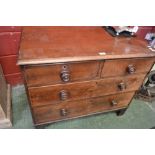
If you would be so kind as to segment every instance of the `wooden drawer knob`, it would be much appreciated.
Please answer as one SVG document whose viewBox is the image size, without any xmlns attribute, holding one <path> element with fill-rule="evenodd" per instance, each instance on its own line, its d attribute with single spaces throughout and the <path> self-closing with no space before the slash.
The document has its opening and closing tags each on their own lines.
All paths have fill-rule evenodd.
<svg viewBox="0 0 155 155">
<path fill-rule="evenodd" d="M 61 91 L 60 92 L 60 99 L 63 100 L 67 100 L 69 96 L 69 95 L 68 91 L 64 90 L 63 90 Z"/>
<path fill-rule="evenodd" d="M 136 70 L 134 66 L 132 65 L 128 65 L 127 70 L 128 73 L 131 74 L 135 73 Z"/>
<path fill-rule="evenodd" d="M 63 116 L 67 116 L 68 112 L 66 109 L 61 109 L 60 111 L 60 115 Z"/>
<path fill-rule="evenodd" d="M 122 82 L 118 84 L 118 88 L 122 91 L 126 89 L 126 86 L 124 82 Z"/>
<path fill-rule="evenodd" d="M 112 106 L 116 106 L 118 103 L 114 100 L 112 100 L 111 103 Z"/>
<path fill-rule="evenodd" d="M 70 79 L 70 75 L 68 71 L 62 71 L 60 75 L 62 81 L 64 82 L 68 82 Z"/>
</svg>

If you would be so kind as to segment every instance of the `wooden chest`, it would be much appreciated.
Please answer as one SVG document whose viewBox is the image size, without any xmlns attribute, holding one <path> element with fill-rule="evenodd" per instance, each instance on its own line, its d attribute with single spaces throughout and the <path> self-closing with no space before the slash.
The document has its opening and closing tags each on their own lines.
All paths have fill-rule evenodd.
<svg viewBox="0 0 155 155">
<path fill-rule="evenodd" d="M 151 68 L 155 60 L 155 54 L 148 49 L 146 43 L 135 38 L 114 38 L 104 31 L 103 27 L 25 27 L 23 30 L 18 62 L 22 69 L 25 81 L 25 85 L 35 126 L 38 125 L 74 118 L 100 113 L 111 111 L 115 111 L 119 114 L 123 114 L 128 107 L 136 91 L 141 85 L 146 75 Z"/>
</svg>

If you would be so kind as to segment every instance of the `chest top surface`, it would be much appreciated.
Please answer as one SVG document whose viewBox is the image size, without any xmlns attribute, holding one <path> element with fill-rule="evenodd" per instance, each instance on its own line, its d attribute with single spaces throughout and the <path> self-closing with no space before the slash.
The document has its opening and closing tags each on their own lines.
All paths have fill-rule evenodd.
<svg viewBox="0 0 155 155">
<path fill-rule="evenodd" d="M 68 26 L 58 26 L 56 27 L 53 26 L 49 27 L 24 27 L 23 29 L 20 48 L 19 53 L 18 64 L 21 65 L 31 64 L 54 63 L 69 62 L 73 61 L 96 60 L 123 58 L 146 57 L 155 57 L 155 52 L 151 52 L 147 47 L 147 44 L 143 41 L 139 40 L 136 38 L 127 38 L 113 37 L 108 34 L 102 27 L 98 27 L 90 26 L 92 27 L 79 26 L 81 27 L 75 26 L 76 27 Z"/>
</svg>

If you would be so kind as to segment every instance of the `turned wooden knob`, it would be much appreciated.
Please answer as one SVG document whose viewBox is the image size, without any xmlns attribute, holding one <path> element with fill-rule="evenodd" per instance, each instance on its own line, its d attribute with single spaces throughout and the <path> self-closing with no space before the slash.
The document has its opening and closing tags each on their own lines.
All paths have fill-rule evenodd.
<svg viewBox="0 0 155 155">
<path fill-rule="evenodd" d="M 112 106 L 116 106 L 118 103 L 114 100 L 112 100 L 111 103 Z"/>
<path fill-rule="evenodd" d="M 68 82 L 70 79 L 70 75 L 69 71 L 62 71 L 60 75 L 62 81 L 64 82 Z"/>
<path fill-rule="evenodd" d="M 67 116 L 68 112 L 66 109 L 61 109 L 60 111 L 60 115 L 63 116 Z"/>
<path fill-rule="evenodd" d="M 64 90 L 63 90 L 61 91 L 60 92 L 60 99 L 63 100 L 67 100 L 69 96 L 69 95 L 68 91 Z"/>
<path fill-rule="evenodd" d="M 122 91 L 126 89 L 126 86 L 124 82 L 122 82 L 118 84 L 118 88 Z"/>
<path fill-rule="evenodd" d="M 128 73 L 131 74 L 135 73 L 136 70 L 134 66 L 132 65 L 128 65 L 127 70 Z"/>
</svg>

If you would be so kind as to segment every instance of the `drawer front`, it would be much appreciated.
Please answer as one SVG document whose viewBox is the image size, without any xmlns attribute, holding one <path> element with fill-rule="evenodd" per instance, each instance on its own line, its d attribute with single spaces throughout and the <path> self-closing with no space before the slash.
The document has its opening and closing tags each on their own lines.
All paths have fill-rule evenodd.
<svg viewBox="0 0 155 155">
<path fill-rule="evenodd" d="M 101 77 L 105 77 L 120 76 L 129 75 L 139 73 L 146 73 L 148 72 L 155 61 L 155 59 L 153 58 L 144 58 L 140 59 L 140 58 L 138 59 L 125 59 L 113 60 L 109 60 L 105 61 L 104 66 L 102 70 Z"/>
<path fill-rule="evenodd" d="M 52 86 L 36 87 L 32 87 L 28 88 L 29 92 L 29 94 L 32 106 L 37 106 L 51 104 L 57 104 L 57 103 L 61 104 L 61 102 L 72 100 L 84 99 L 94 97 L 108 95 L 118 93 L 122 93 L 130 91 L 134 91 L 138 89 L 140 86 L 144 78 L 145 74 L 139 74 L 141 75 L 136 75 L 125 77 L 106 78 L 106 79 L 95 80 L 83 82 L 79 82 L 73 83 L 56 85 Z"/>
<path fill-rule="evenodd" d="M 32 108 L 34 121 L 36 125 L 43 124 L 50 122 L 55 122 L 61 120 L 72 118 L 79 117 L 92 114 L 109 111 L 115 110 L 127 107 L 132 98 L 134 94 L 134 92 L 130 92 L 130 93 L 119 94 L 108 96 L 96 98 L 94 98 L 86 100 L 81 100 L 72 102 L 64 103 L 60 105 L 51 105 L 39 107 Z"/>
<path fill-rule="evenodd" d="M 98 75 L 100 66 L 100 62 L 98 61 L 91 61 L 87 62 L 78 63 L 62 64 L 53 65 L 37 66 L 31 66 L 24 68 L 25 78 L 28 86 L 36 86 L 53 84 L 62 83 L 74 82 L 75 81 L 88 80 L 96 78 Z"/>
</svg>

